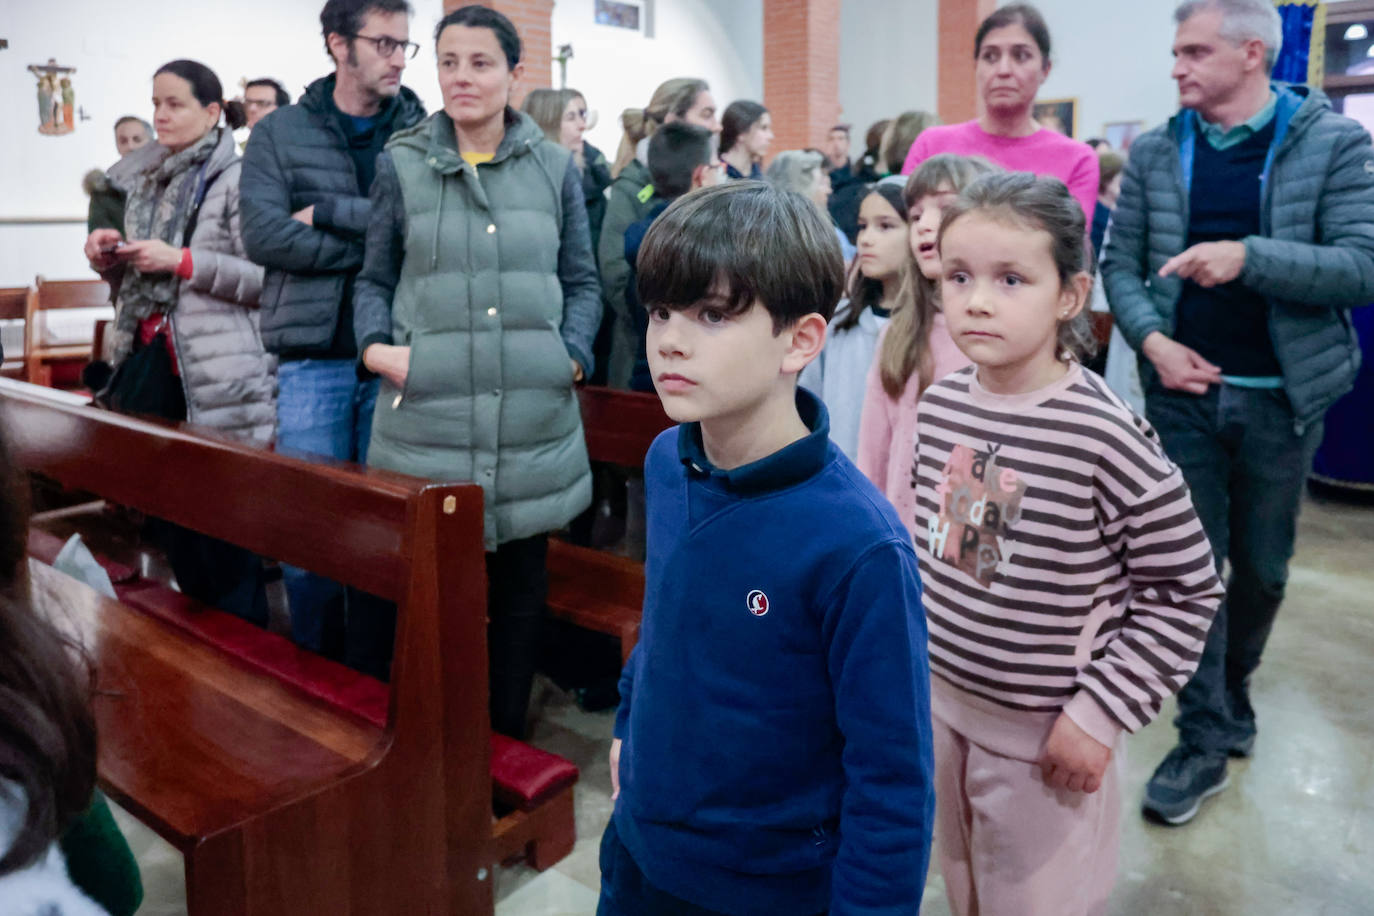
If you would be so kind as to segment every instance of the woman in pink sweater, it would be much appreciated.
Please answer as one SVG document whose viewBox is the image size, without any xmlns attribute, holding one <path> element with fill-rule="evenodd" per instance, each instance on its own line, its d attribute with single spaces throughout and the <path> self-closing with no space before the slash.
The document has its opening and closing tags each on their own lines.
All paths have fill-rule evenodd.
<svg viewBox="0 0 1374 916">
<path fill-rule="evenodd" d="M 929 128 L 921 133 L 911 147 L 901 173 L 910 174 L 929 157 L 942 153 L 983 156 L 1010 171 L 1023 171 L 1061 179 L 1082 206 L 1086 217 L 1091 220 L 1097 199 L 1099 168 L 1096 155 L 1089 146 L 1041 126 L 1031 115 L 1038 90 L 1051 71 L 1049 31 L 1041 14 L 1030 4 L 1015 4 L 999 8 L 981 23 L 975 39 L 976 76 L 983 112 L 977 119 L 959 124 Z"/>
<path fill-rule="evenodd" d="M 999 170 L 987 159 L 943 154 L 927 160 L 907 181 L 902 196 L 907 210 L 911 253 L 917 268 L 907 280 L 913 287 L 906 306 L 894 313 L 889 325 L 882 330 L 868 375 L 860 423 L 856 464 L 888 497 L 909 529 L 915 519 L 915 494 L 911 463 L 919 397 L 930 384 L 970 363 L 951 338 L 938 304 L 940 264 L 936 240 L 943 207 L 978 176 Z"/>
</svg>

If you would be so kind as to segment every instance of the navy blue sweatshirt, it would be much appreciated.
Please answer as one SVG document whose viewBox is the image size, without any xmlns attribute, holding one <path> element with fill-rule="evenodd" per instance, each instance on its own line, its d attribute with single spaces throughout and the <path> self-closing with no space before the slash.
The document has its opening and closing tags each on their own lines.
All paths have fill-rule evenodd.
<svg viewBox="0 0 1374 916">
<path fill-rule="evenodd" d="M 699 424 L 687 424 L 660 434 L 646 457 L 647 585 L 641 637 L 622 675 L 616 736 L 623 739 L 615 822 L 621 840 L 649 881 L 673 896 L 733 916 L 830 911 L 831 916 L 910 916 L 918 910 L 927 871 L 933 819 L 932 746 L 925 622 L 917 564 L 909 536 L 890 504 L 829 440 L 826 410 L 815 396 L 799 388 L 796 402 L 811 434 L 759 462 L 728 471 L 712 468 L 703 451 Z"/>
</svg>

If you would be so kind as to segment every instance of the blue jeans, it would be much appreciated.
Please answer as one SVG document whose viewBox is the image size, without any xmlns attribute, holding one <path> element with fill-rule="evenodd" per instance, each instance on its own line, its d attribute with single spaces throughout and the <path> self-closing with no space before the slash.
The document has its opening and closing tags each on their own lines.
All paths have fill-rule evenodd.
<svg viewBox="0 0 1374 916">
<path fill-rule="evenodd" d="M 302 456 L 322 456 L 365 464 L 379 380 L 359 381 L 353 359 L 304 359 L 283 361 L 278 369 L 279 389 L 277 408 L 277 451 Z M 293 640 L 300 646 L 318 653 L 325 647 L 326 623 L 340 633 L 346 604 L 343 585 L 307 571 L 283 564 L 283 577 L 288 596 Z"/>
<path fill-rule="evenodd" d="M 1181 742 L 1217 756 L 1256 734 L 1255 714 L 1249 698 L 1249 682 L 1260 661 L 1285 591 L 1304 484 L 1323 431 L 1320 421 L 1297 434 L 1288 398 L 1281 389 L 1247 389 L 1220 383 L 1201 396 L 1166 389 L 1155 379 L 1146 393 L 1146 415 L 1158 432 L 1168 455 L 1181 469 L 1221 572 L 1224 561 L 1230 561 L 1226 596 L 1214 620 L 1197 671 L 1179 694 L 1177 724 Z"/>
</svg>

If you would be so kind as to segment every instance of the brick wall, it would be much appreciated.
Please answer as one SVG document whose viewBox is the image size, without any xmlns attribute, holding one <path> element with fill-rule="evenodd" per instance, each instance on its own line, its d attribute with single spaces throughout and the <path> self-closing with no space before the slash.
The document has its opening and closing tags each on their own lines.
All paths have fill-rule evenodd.
<svg viewBox="0 0 1374 916">
<path fill-rule="evenodd" d="M 938 15 L 938 113 L 942 121 L 947 124 L 970 120 L 978 114 L 978 96 L 975 81 L 974 41 L 978 25 L 997 8 L 996 0 L 939 0 Z"/>
<path fill-rule="evenodd" d="M 840 117 L 839 80 L 840 0 L 764 0 L 764 105 L 769 108 L 776 138 L 772 147 L 774 152 L 811 146 L 817 148 Z M 722 106 L 732 100 L 721 99 Z"/>
<path fill-rule="evenodd" d="M 500 11 L 514 23 L 522 41 L 525 70 L 524 78 L 512 94 L 511 105 L 518 108 L 527 92 L 534 88 L 552 88 L 552 69 L 551 16 L 555 0 L 444 0 L 443 9 L 445 14 L 473 2 Z"/>
</svg>

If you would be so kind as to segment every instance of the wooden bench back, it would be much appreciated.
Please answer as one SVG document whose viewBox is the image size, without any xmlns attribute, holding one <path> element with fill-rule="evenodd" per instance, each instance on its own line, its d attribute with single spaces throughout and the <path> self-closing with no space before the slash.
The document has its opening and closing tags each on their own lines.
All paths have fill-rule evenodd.
<svg viewBox="0 0 1374 916">
<path fill-rule="evenodd" d="M 657 435 L 676 424 L 665 413 L 656 394 L 624 391 L 594 386 L 584 386 L 578 392 L 589 457 L 594 461 L 634 468 L 642 468 L 647 451 Z"/>
<path fill-rule="evenodd" d="M 102 280 L 48 280 L 39 275 L 29 296 L 30 312 L 36 312 L 65 309 L 101 307 L 110 304 L 110 285 Z"/>
<path fill-rule="evenodd" d="M 37 386 L 0 380 L 6 433 L 19 462 L 75 489 L 91 490 L 105 498 L 349 584 L 393 601 L 401 601 L 409 565 L 404 543 L 410 505 L 431 484 L 401 475 L 318 465 L 163 421 L 137 418 L 76 405 Z M 463 487 L 443 488 L 457 500 Z"/>
<path fill-rule="evenodd" d="M 24 342 L 25 374 L 26 381 L 46 385 L 52 382 L 51 360 L 88 360 L 91 356 L 90 342 L 61 346 L 46 347 L 41 344 L 39 316 L 48 311 L 84 308 L 96 308 L 110 305 L 110 286 L 103 280 L 48 281 L 40 275 L 35 282 L 35 287 L 28 291 L 25 310 Z"/>
<path fill-rule="evenodd" d="M 13 287 L 11 288 L 0 288 L 0 320 L 8 320 L 21 319 L 25 317 L 28 298 L 30 291 L 28 287 Z"/>
<path fill-rule="evenodd" d="M 21 321 L 25 318 L 29 292 L 28 287 L 14 287 L 12 288 L 0 288 L 0 321 Z M 5 370 L 5 374 L 9 376 L 22 375 L 25 343 L 24 328 L 16 328 L 17 345 L 10 346 L 3 355 L 5 364 L 11 368 Z"/>
<path fill-rule="evenodd" d="M 129 417 L 75 403 L 72 395 L 0 378 L 0 424 L 17 465 L 100 496 L 399 602 L 387 735 L 368 775 L 383 796 L 365 804 L 403 811 L 402 832 L 386 841 L 409 849 L 418 873 L 449 885 L 451 898 L 477 904 L 458 913 L 489 907 L 491 889 L 486 873 L 491 821 L 490 746 L 487 701 L 486 590 L 481 489 L 471 484 L 437 484 L 393 473 L 318 465 L 173 424 Z"/>
</svg>

